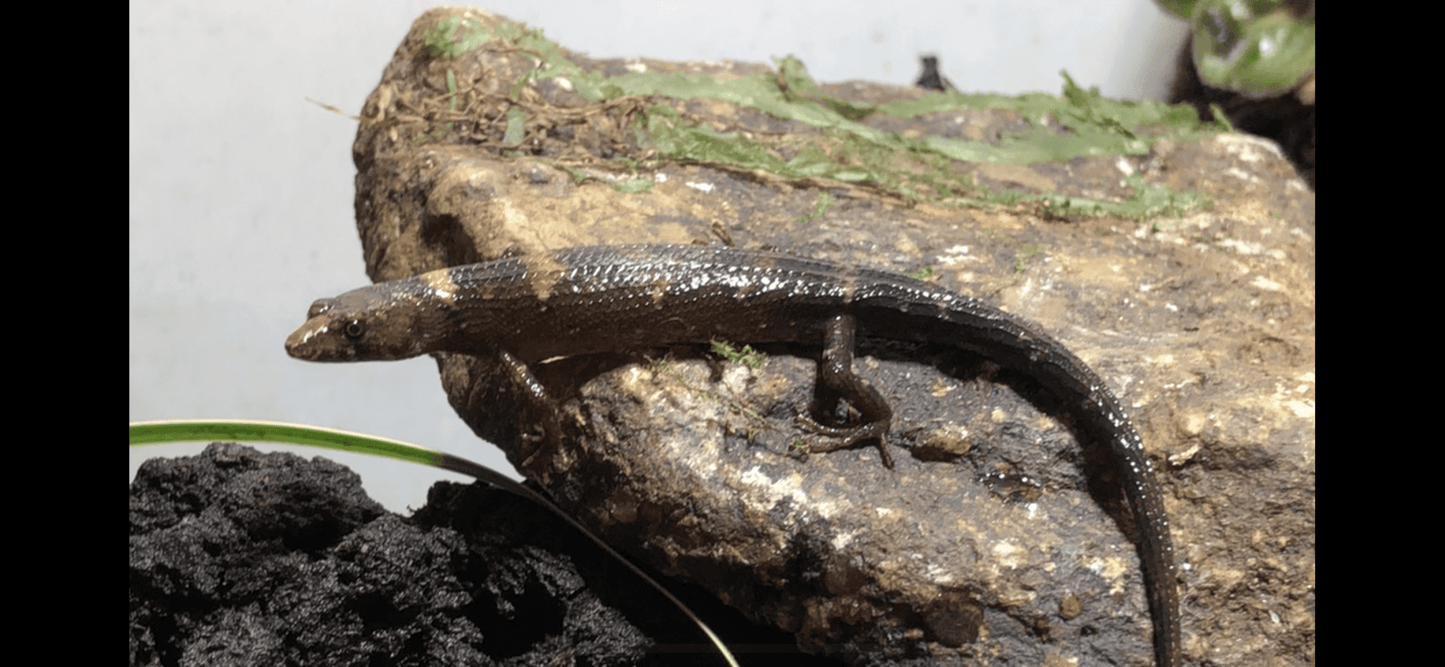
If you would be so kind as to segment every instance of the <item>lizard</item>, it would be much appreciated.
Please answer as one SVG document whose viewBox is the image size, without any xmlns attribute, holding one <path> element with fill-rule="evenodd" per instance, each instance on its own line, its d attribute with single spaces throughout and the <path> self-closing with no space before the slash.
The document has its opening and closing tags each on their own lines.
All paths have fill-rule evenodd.
<svg viewBox="0 0 1445 667">
<path fill-rule="evenodd" d="M 287 353 L 300 360 L 337 362 L 404 359 L 441 351 L 500 359 L 523 395 L 546 406 L 550 400 L 527 366 L 550 358 L 721 340 L 751 343 L 823 343 L 818 383 L 844 399 L 860 416 L 854 425 L 825 426 L 802 414 L 798 421 L 822 438 L 808 449 L 819 453 L 874 442 L 886 467 L 894 467 L 885 441 L 893 414 L 883 395 L 851 370 L 856 335 L 955 346 L 1031 376 L 1061 399 L 1079 422 L 1082 432 L 1107 444 L 1140 534 L 1138 543 L 1152 621 L 1157 666 L 1179 667 L 1181 644 L 1175 557 L 1161 490 L 1142 441 L 1121 404 L 1102 379 L 1064 345 L 1033 324 L 975 299 L 896 273 L 773 252 L 714 246 L 623 245 L 575 247 L 438 270 L 354 290 L 312 303 L 305 323 L 286 339 Z M 542 410 L 544 435 L 556 438 L 560 422 L 554 405 Z"/>
</svg>

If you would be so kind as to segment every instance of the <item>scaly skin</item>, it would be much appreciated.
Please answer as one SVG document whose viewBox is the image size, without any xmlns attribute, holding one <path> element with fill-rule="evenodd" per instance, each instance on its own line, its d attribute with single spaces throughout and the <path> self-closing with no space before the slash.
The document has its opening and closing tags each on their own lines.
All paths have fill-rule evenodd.
<svg viewBox="0 0 1445 667">
<path fill-rule="evenodd" d="M 722 339 L 741 343 L 793 342 L 826 344 L 821 380 L 845 398 L 863 417 L 861 426 L 844 429 L 811 426 L 833 439 L 824 451 L 875 440 L 887 466 L 892 463 L 884 442 L 892 414 L 882 396 L 851 372 L 853 335 L 956 346 L 1035 377 L 1073 408 L 1086 433 L 1108 444 L 1141 534 L 1139 546 L 1153 619 L 1156 662 L 1162 667 L 1180 664 L 1180 628 L 1174 554 L 1161 491 L 1139 436 L 1115 395 L 1080 359 L 1038 327 L 977 300 L 897 274 L 774 253 L 718 247 L 639 245 L 576 248 L 430 272 L 412 278 L 373 285 L 313 303 L 306 323 L 286 340 L 290 356 L 313 361 L 397 360 L 435 352 L 499 356 L 527 381 L 526 365 L 548 358 Z"/>
</svg>

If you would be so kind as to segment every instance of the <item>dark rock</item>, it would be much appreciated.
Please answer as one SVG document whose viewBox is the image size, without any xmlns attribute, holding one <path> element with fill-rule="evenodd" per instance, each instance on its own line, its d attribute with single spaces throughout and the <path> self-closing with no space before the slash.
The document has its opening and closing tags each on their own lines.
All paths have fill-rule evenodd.
<svg viewBox="0 0 1445 667">
<path fill-rule="evenodd" d="M 427 504 L 411 519 L 388 513 L 364 494 L 355 473 L 320 456 L 309 461 L 286 453 L 263 454 L 245 446 L 217 443 L 197 457 L 148 460 L 131 486 L 130 563 L 130 665 L 433 665 L 680 664 L 721 665 L 721 660 L 699 631 L 667 601 L 553 515 L 504 491 L 441 482 L 431 489 Z M 781 654 L 796 652 L 788 635 L 750 627 L 705 594 L 697 612 L 714 614 L 713 626 L 735 643 L 773 646 Z M 697 592 L 679 588 L 678 595 L 697 599 Z"/>
</svg>

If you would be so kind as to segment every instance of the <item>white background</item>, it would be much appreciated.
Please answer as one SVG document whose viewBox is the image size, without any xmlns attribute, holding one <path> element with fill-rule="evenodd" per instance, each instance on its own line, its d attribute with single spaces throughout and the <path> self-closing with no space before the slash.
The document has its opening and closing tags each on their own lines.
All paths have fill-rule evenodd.
<svg viewBox="0 0 1445 667">
<path fill-rule="evenodd" d="M 449 408 L 430 357 L 394 363 L 323 365 L 291 360 L 281 346 L 313 300 L 367 284 L 353 218 L 352 121 L 307 103 L 308 96 L 356 114 L 411 23 L 429 3 L 325 0 L 225 2 L 134 0 L 130 3 L 129 328 L 129 419 L 240 418 L 309 423 L 394 438 L 455 453 L 514 474 L 497 449 L 475 438 Z M 599 57 L 756 61 L 796 54 L 818 81 L 868 80 L 909 85 L 919 74 L 918 55 L 938 54 L 945 75 L 964 92 L 1060 92 L 1065 67 L 1078 84 L 1121 98 L 1162 99 L 1186 27 L 1145 0 L 1003 0 L 971 2 L 735 1 L 729 3 L 497 0 L 483 7 L 538 28 L 565 47 Z M 370 494 L 395 512 L 422 505 L 432 480 L 459 477 L 418 466 L 310 449 L 285 448 L 306 457 L 321 454 L 358 470 Z M 130 477 L 146 457 L 197 453 L 201 445 L 132 448 Z"/>
</svg>

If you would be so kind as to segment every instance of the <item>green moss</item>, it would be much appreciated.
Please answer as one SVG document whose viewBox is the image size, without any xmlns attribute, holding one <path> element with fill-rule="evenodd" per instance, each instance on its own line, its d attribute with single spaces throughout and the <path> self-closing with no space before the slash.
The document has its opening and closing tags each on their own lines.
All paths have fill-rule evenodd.
<svg viewBox="0 0 1445 667">
<path fill-rule="evenodd" d="M 467 19 L 445 19 L 427 35 L 427 45 L 440 57 L 455 57 L 494 38 L 504 47 L 527 52 L 545 63 L 514 82 L 513 95 L 532 80 L 563 77 L 580 96 L 596 102 L 627 96 L 715 99 L 818 128 L 814 134 L 762 135 L 725 132 L 687 121 L 669 104 L 654 104 L 631 120 L 640 144 L 651 149 L 658 158 L 750 172 L 761 171 L 787 179 L 834 182 L 871 189 L 907 201 L 955 207 L 1031 206 L 1041 215 L 1066 218 L 1107 215 L 1141 219 L 1178 214 L 1203 203 L 1199 194 L 1175 192 L 1130 176 L 1134 197 L 1124 202 L 1105 202 L 1041 193 L 988 189 L 958 168 L 958 163 L 1029 164 L 1091 156 L 1145 155 L 1158 140 L 1189 141 L 1228 130 L 1227 124 L 1199 121 L 1192 106 L 1104 98 L 1095 87 L 1084 91 L 1065 72 L 1062 96 L 1035 93 L 1013 96 L 943 93 L 873 107 L 825 95 L 795 57 L 779 59 L 776 72 L 722 80 L 701 74 L 637 72 L 611 77 L 581 69 L 539 31 L 508 24 L 489 31 Z M 923 114 L 972 109 L 1017 110 L 1030 126 L 991 143 L 935 136 L 909 138 L 859 122 L 875 113 L 908 118 Z M 512 138 L 514 116 L 509 114 L 507 137 Z M 805 218 L 816 218 L 827 206 L 821 206 Z"/>
<path fill-rule="evenodd" d="M 835 197 L 830 192 L 822 191 L 817 194 L 813 210 L 808 213 L 797 218 L 797 222 L 804 223 L 809 222 L 823 215 L 832 205 L 835 201 Z"/>
<path fill-rule="evenodd" d="M 754 369 L 760 368 L 766 362 L 766 356 L 762 353 L 745 344 L 740 350 L 726 342 L 714 340 L 710 343 L 712 352 L 731 362 L 738 363 Z"/>
<path fill-rule="evenodd" d="M 434 58 L 456 58 L 481 46 L 493 38 L 493 33 L 484 26 L 471 19 L 449 15 L 423 34 L 423 43 Z"/>
</svg>

